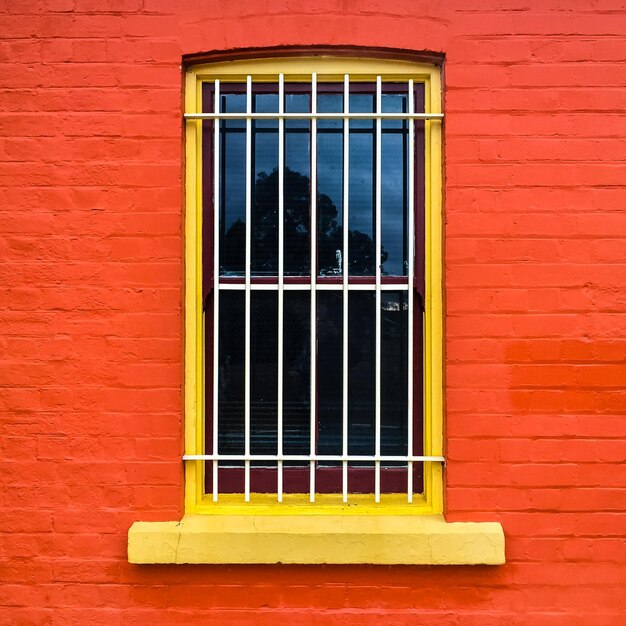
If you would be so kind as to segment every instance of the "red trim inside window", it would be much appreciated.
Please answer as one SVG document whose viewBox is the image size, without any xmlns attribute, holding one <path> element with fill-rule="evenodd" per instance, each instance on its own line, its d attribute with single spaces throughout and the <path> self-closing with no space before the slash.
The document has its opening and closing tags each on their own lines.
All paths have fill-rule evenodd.
<svg viewBox="0 0 626 626">
<path fill-rule="evenodd" d="M 415 120 L 414 222 L 415 227 L 414 298 L 413 335 L 413 455 L 423 455 L 423 352 L 424 252 L 425 233 L 424 216 L 425 201 L 424 121 Z M 205 450 L 210 453 L 213 448 L 213 372 L 213 291 L 215 287 L 213 261 L 214 208 L 213 203 L 213 147 L 214 129 L 212 120 L 204 120 L 203 125 L 203 170 L 202 175 L 203 195 L 203 304 L 205 315 L 205 408 Z M 316 493 L 342 493 L 342 463 L 317 463 L 315 478 Z M 348 467 L 348 493 L 374 493 L 374 465 L 350 463 Z M 235 467 L 233 462 L 220 462 L 218 477 L 218 493 L 244 493 L 244 466 Z M 283 462 L 284 493 L 309 493 L 309 463 L 297 465 Z M 406 462 L 402 466 L 381 463 L 381 493 L 406 493 L 407 485 Z M 251 465 L 251 492 L 277 493 L 277 467 L 259 467 Z M 423 462 L 413 462 L 413 493 L 423 492 Z M 214 92 L 213 83 L 204 83 L 203 88 L 203 112 L 213 112 Z M 424 112 L 424 85 L 417 83 L 414 87 L 414 112 Z M 242 83 L 223 83 L 220 90 L 224 94 L 246 94 L 246 85 Z M 310 93 L 310 84 L 296 83 L 285 83 L 285 94 Z M 343 83 L 319 83 L 318 93 L 343 93 Z M 350 83 L 350 93 L 375 93 L 375 85 L 370 83 Z M 383 83 L 383 93 L 406 93 L 407 83 Z M 205 492 L 210 493 L 212 489 L 213 462 L 208 460 L 205 464 Z M 382 276 L 382 285 L 407 285 L 407 276 Z M 349 276 L 349 284 L 375 285 L 375 276 Z M 278 84 L 255 84 L 252 93 L 278 93 Z M 315 281 L 320 285 L 342 284 L 341 276 L 318 276 Z M 284 276 L 284 284 L 310 284 L 310 276 Z M 251 277 L 252 285 L 277 284 L 277 277 Z M 245 277 L 225 276 L 220 279 L 222 284 L 244 285 Z"/>
</svg>

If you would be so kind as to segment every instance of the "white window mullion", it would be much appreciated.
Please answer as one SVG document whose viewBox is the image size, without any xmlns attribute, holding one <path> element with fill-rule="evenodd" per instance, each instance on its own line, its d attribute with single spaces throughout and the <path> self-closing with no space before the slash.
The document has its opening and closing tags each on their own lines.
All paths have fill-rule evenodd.
<svg viewBox="0 0 626 626">
<path fill-rule="evenodd" d="M 413 363 L 414 359 L 413 348 L 414 300 L 414 258 L 415 254 L 414 209 L 414 168 L 415 164 L 414 143 L 414 119 L 407 120 L 408 128 L 408 226 L 409 233 L 408 260 L 408 358 L 407 369 L 408 377 L 407 381 L 408 389 L 407 432 L 407 455 L 409 459 L 413 456 Z M 413 500 L 413 461 L 407 460 L 407 499 L 410 504 Z M 414 91 L 413 80 L 409 80 L 408 91 L 408 114 L 414 114 Z"/>
<path fill-rule="evenodd" d="M 246 118 L 246 195 L 245 206 L 246 210 L 245 263 L 245 358 L 244 370 L 245 380 L 244 401 L 245 405 L 244 412 L 244 436 L 245 440 L 244 483 L 245 501 L 249 503 L 250 497 L 250 404 L 251 400 L 250 389 L 250 377 L 251 373 L 250 358 L 251 292 L 250 288 L 251 280 L 251 242 L 252 232 L 251 225 L 252 203 L 252 118 Z M 247 77 L 246 103 L 247 113 L 252 114 L 252 76 Z"/>
<path fill-rule="evenodd" d="M 311 456 L 315 455 L 316 451 L 317 421 L 317 405 L 316 372 L 317 358 L 316 339 L 317 321 L 316 298 L 317 257 L 317 121 L 314 117 L 311 121 L 311 171 L 310 182 L 311 204 L 310 234 L 311 248 L 310 267 L 311 287 L 310 316 L 310 451 Z M 311 113 L 317 113 L 317 75 L 313 73 L 311 79 Z M 310 465 L 310 502 L 315 502 L 315 481 L 316 477 L 315 470 L 315 461 L 311 460 Z"/>
<path fill-rule="evenodd" d="M 284 120 L 281 116 L 278 121 L 278 334 L 278 379 L 277 402 L 277 497 L 279 503 L 283 501 L 283 462 L 281 458 L 283 454 L 283 363 L 284 303 L 284 194 Z M 284 114 L 284 75 L 279 74 L 279 114 Z"/>
<path fill-rule="evenodd" d="M 212 434 L 214 455 L 218 454 L 219 419 L 218 402 L 219 347 L 219 244 L 220 220 L 220 119 L 214 119 L 214 170 L 213 174 L 214 192 L 214 215 L 213 224 L 214 228 L 213 267 L 213 379 L 213 427 Z M 213 501 L 218 502 L 218 460 L 213 461 L 212 483 Z M 215 80 L 215 87 L 214 111 L 219 114 L 220 108 L 220 80 Z"/>
<path fill-rule="evenodd" d="M 381 157 L 382 121 L 379 116 L 376 120 L 375 184 L 375 224 L 376 252 L 375 256 L 376 272 L 375 304 L 376 308 L 375 325 L 375 456 L 379 459 L 381 451 L 381 323 L 381 266 L 382 258 L 381 254 L 382 248 L 381 239 L 382 233 L 381 220 L 382 216 L 381 205 Z M 375 502 L 380 502 L 380 460 L 375 460 Z M 376 111 L 379 115 L 382 110 L 382 90 L 381 77 L 378 75 L 376 83 Z"/>
<path fill-rule="evenodd" d="M 343 127 L 343 213 L 342 221 L 343 227 L 343 248 L 342 252 L 343 288 L 343 375 L 342 452 L 344 459 L 342 463 L 342 496 L 343 502 L 347 502 L 348 496 L 348 464 L 347 460 L 348 452 L 348 313 L 349 309 L 348 304 L 349 286 L 348 282 L 349 272 L 349 139 L 350 121 L 346 117 Z M 349 76 L 347 73 L 344 77 L 344 113 L 349 113 Z"/>
</svg>

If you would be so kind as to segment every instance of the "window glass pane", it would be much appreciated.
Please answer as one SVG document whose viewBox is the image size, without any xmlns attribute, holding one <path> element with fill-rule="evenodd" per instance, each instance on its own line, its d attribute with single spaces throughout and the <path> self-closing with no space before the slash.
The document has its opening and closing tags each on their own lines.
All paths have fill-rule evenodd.
<svg viewBox="0 0 626 626">
<path fill-rule="evenodd" d="M 343 298 L 341 292 L 317 292 L 317 390 L 318 454 L 342 454 L 342 410 L 343 404 L 342 387 L 343 383 L 342 368 L 342 345 L 343 339 L 342 304 Z"/>
<path fill-rule="evenodd" d="M 221 291 L 219 301 L 219 349 L 218 362 L 219 366 L 218 377 L 218 453 L 223 454 L 244 454 L 244 327 L 245 323 L 244 310 L 244 291 Z"/>
<path fill-rule="evenodd" d="M 349 454 L 374 454 L 375 392 L 375 293 L 371 291 L 352 291 L 349 296 L 348 322 L 349 326 L 348 347 L 348 386 Z"/>
<path fill-rule="evenodd" d="M 374 206 L 374 138 L 370 132 L 356 134 L 351 131 L 350 136 L 350 166 L 349 189 L 349 271 L 350 275 L 365 276 L 375 274 Z"/>
<path fill-rule="evenodd" d="M 383 131 L 381 150 L 381 181 L 382 245 L 381 258 L 383 275 L 406 275 L 408 271 L 408 171 L 407 134 L 401 130 Z"/>
<path fill-rule="evenodd" d="M 407 369 L 408 353 L 408 301 L 407 292 L 398 292 L 382 291 L 381 297 L 381 453 L 387 455 L 406 455 L 407 447 L 408 373 Z"/>
<path fill-rule="evenodd" d="M 371 113 L 375 111 L 375 94 L 356 94 L 352 93 L 349 98 L 350 108 L 350 113 Z M 373 119 L 369 119 L 354 119 L 350 121 L 350 130 L 361 129 L 366 129 L 373 130 L 375 125 Z M 372 85 L 372 91 L 375 92 L 375 87 Z"/>
<path fill-rule="evenodd" d="M 277 422 L 278 340 L 277 291 L 251 291 L 250 344 L 250 410 L 251 454 L 277 454 Z"/>
<path fill-rule="evenodd" d="M 306 113 L 310 113 L 310 95 L 303 93 L 285 93 L 285 111 L 288 113 L 298 113 L 302 112 Z M 291 119 L 286 121 L 286 128 L 295 128 L 308 129 L 310 125 L 309 119 Z"/>
<path fill-rule="evenodd" d="M 382 275 L 406 275 L 408 271 L 408 195 L 410 191 L 408 187 L 408 123 L 404 120 L 382 120 L 381 164 L 382 246 Z M 407 94 L 383 94 L 382 99 L 382 112 L 404 113 L 408 111 Z"/>
<path fill-rule="evenodd" d="M 343 94 L 334 93 L 330 94 L 318 93 L 318 99 L 317 104 L 319 113 L 339 113 L 343 112 Z M 318 125 L 318 130 L 323 130 L 334 129 L 341 130 L 343 127 L 343 121 L 340 119 L 329 119 L 325 120 L 319 120 Z M 323 85 L 319 85 L 319 90 L 323 89 Z"/>
<path fill-rule="evenodd" d="M 230 113 L 246 113 L 246 94 L 232 94 L 222 93 L 220 100 L 220 111 Z M 246 129 L 246 123 L 244 119 L 238 119 L 234 120 L 227 120 L 222 122 L 223 128 L 232 129 L 238 128 L 242 129 Z"/>
<path fill-rule="evenodd" d="M 371 120 L 351 120 L 350 125 L 350 161 L 349 184 L 349 274 L 359 276 L 375 274 L 375 208 L 374 191 L 375 143 L 374 124 Z M 367 94 L 352 94 L 350 98 L 350 112 L 372 112 L 374 108 L 374 96 Z"/>
<path fill-rule="evenodd" d="M 254 181 L 252 203 L 251 273 L 260 276 L 276 275 L 278 270 L 278 122 L 274 120 L 254 120 L 253 125 L 253 168 Z M 276 112 L 278 108 L 278 96 L 271 94 L 261 94 L 254 96 L 256 112 Z"/>
<path fill-rule="evenodd" d="M 407 100 L 408 85 L 403 83 L 403 86 L 405 93 L 383 93 L 381 101 L 382 111 L 386 113 L 405 113 L 408 111 Z M 382 130 L 391 129 L 402 130 L 406 125 L 406 121 L 402 120 L 384 119 L 382 121 Z M 383 83 L 383 91 L 385 87 Z"/>
<path fill-rule="evenodd" d="M 284 452 L 288 454 L 308 454 L 310 449 L 310 293 L 306 291 L 284 291 L 284 298 L 283 380 L 283 430 L 284 434 L 283 445 Z"/>
<path fill-rule="evenodd" d="M 276 93 L 253 94 L 253 111 L 260 113 L 277 113 L 279 100 L 277 90 L 278 92 L 278 86 L 276 86 Z M 256 127 L 259 128 L 277 128 L 278 125 L 276 119 L 261 119 L 255 121 Z"/>
<path fill-rule="evenodd" d="M 245 120 L 230 120 L 220 122 L 220 205 L 219 209 L 220 229 L 220 275 L 243 275 L 245 268 L 245 128 Z M 246 105 L 245 95 L 235 94 L 228 94 L 221 97 L 220 109 L 224 112 L 245 112 Z"/>
<path fill-rule="evenodd" d="M 318 169 L 318 193 L 317 204 L 318 226 L 318 274 L 324 276 L 341 275 L 342 262 L 341 257 L 342 253 L 343 221 L 342 217 L 343 207 L 343 134 L 341 130 L 319 129 L 317 141 Z"/>
<path fill-rule="evenodd" d="M 310 133 L 308 120 L 286 120 L 285 125 L 285 161 L 284 184 L 284 210 L 285 214 L 284 231 L 284 275 L 308 275 L 310 271 L 310 238 L 309 234 L 310 212 Z M 309 112 L 309 96 L 305 94 L 286 94 L 285 112 Z"/>
</svg>

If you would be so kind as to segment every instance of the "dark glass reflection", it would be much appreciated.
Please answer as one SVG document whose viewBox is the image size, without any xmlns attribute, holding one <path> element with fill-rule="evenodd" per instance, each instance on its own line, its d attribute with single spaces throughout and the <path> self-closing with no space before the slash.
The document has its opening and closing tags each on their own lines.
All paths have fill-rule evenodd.
<svg viewBox="0 0 626 626">
<path fill-rule="evenodd" d="M 318 93 L 317 108 L 319 113 L 343 113 L 343 94 L 339 93 Z M 343 121 L 340 119 L 324 119 L 318 121 L 318 130 L 335 129 L 341 130 L 343 127 Z"/>
<path fill-rule="evenodd" d="M 390 134 L 386 132 L 382 134 L 381 167 L 381 184 L 382 242 L 386 253 L 382 259 L 382 275 L 405 275 L 407 271 L 407 233 L 408 221 L 407 210 L 408 206 L 407 187 L 406 183 L 408 178 L 405 155 L 406 151 L 406 137 L 401 134 Z"/>
<path fill-rule="evenodd" d="M 343 205 L 343 134 L 341 130 L 325 129 L 319 128 L 318 133 L 317 145 L 318 161 L 317 171 L 318 177 L 318 192 L 317 203 L 318 225 L 318 274 L 324 276 L 341 275 L 343 267 L 342 257 L 343 237 L 342 219 Z"/>
<path fill-rule="evenodd" d="M 245 268 L 245 196 L 246 183 L 245 178 L 245 120 L 229 120 L 220 122 L 220 153 L 221 157 L 220 172 L 220 275 L 243 275 Z M 246 97 L 240 93 L 221 96 L 220 110 L 224 112 L 246 112 Z"/>
<path fill-rule="evenodd" d="M 250 448 L 252 454 L 275 454 L 277 450 L 277 395 L 278 369 L 278 330 L 277 291 L 253 291 L 251 295 L 250 340 L 250 425 L 251 435 Z"/>
<path fill-rule="evenodd" d="M 350 113 L 371 113 L 375 111 L 375 96 L 372 94 L 356 94 L 352 93 L 349 99 Z M 365 118 L 366 119 L 354 119 L 350 121 L 350 130 L 363 129 L 374 130 L 375 124 L 373 120 Z"/>
<path fill-rule="evenodd" d="M 388 455 L 403 455 L 407 454 L 408 366 L 408 300 L 406 292 L 395 292 L 383 291 L 381 297 L 381 453 Z"/>
<path fill-rule="evenodd" d="M 342 414 L 343 400 L 342 351 L 343 333 L 342 329 L 343 299 L 341 292 L 326 292 L 322 291 L 317 293 L 317 388 L 318 452 L 322 454 L 342 454 Z"/>
<path fill-rule="evenodd" d="M 374 453 L 375 397 L 376 380 L 375 375 L 375 297 L 374 291 L 352 291 L 349 296 L 348 324 L 349 328 L 348 343 L 348 390 L 349 454 L 365 455 Z"/>
<path fill-rule="evenodd" d="M 383 275 L 406 275 L 408 242 L 408 124 L 400 120 L 383 120 L 382 125 L 381 166 L 382 242 L 381 259 Z M 253 123 L 253 144 L 252 233 L 251 252 L 252 274 L 259 276 L 277 275 L 278 266 L 278 122 L 274 120 L 258 120 Z M 358 277 L 375 275 L 375 123 L 371 120 L 352 120 L 350 124 L 350 147 L 349 198 L 350 204 L 349 273 Z M 320 120 L 318 124 L 318 225 L 318 274 L 326 276 L 341 275 L 346 265 L 342 250 L 343 210 L 343 125 L 341 120 Z M 287 120 L 285 124 L 285 225 L 285 275 L 308 275 L 310 268 L 310 126 L 308 120 Z M 241 119 L 222 122 L 221 143 L 221 195 L 220 216 L 221 248 L 220 255 L 222 275 L 243 275 L 245 259 L 245 124 Z M 407 112 L 407 96 L 402 94 L 384 94 L 382 98 L 383 111 Z M 278 111 L 278 95 L 257 93 L 254 97 L 254 111 L 273 112 Z M 311 105 L 307 94 L 287 94 L 284 99 L 287 112 L 308 111 Z M 350 109 L 355 112 L 373 112 L 375 99 L 372 94 L 351 94 Z M 342 111 L 342 94 L 319 94 L 318 107 L 321 112 Z M 223 111 L 245 111 L 245 94 L 222 95 Z"/>
<path fill-rule="evenodd" d="M 382 120 L 381 166 L 381 180 L 382 244 L 386 254 L 382 259 L 382 274 L 387 275 L 406 275 L 408 271 L 408 160 L 408 123 L 403 120 Z M 382 110 L 386 112 L 407 113 L 407 96 L 403 94 L 387 94 L 382 96 Z"/>
<path fill-rule="evenodd" d="M 309 120 L 286 120 L 285 125 L 284 229 L 284 275 L 308 275 L 310 271 L 310 235 L 309 231 L 310 215 L 310 134 Z M 309 96 L 304 94 L 286 94 L 285 99 L 285 110 L 289 113 L 309 112 Z"/>
<path fill-rule="evenodd" d="M 350 160 L 349 183 L 349 274 L 358 276 L 375 274 L 375 155 L 375 126 L 372 119 L 350 120 Z M 374 112 L 374 96 L 370 94 L 351 94 L 350 99 L 350 111 L 356 113 Z"/>
<path fill-rule="evenodd" d="M 278 186 L 271 181 L 272 175 L 277 178 L 278 162 L 278 120 L 255 120 L 252 124 L 252 149 L 254 180 L 252 195 L 252 232 L 251 255 L 251 274 L 259 276 L 276 275 L 278 268 Z M 278 112 L 278 96 L 274 94 L 260 94 L 254 96 L 254 112 Z"/>
<path fill-rule="evenodd" d="M 297 113 L 302 112 L 306 113 L 310 112 L 310 95 L 301 93 L 287 93 L 285 96 L 285 111 L 288 113 Z M 292 129 L 296 128 L 309 129 L 310 122 L 306 119 L 291 119 L 285 121 L 285 127 Z"/>
<path fill-rule="evenodd" d="M 284 297 L 283 379 L 283 449 L 286 454 L 308 454 L 310 447 L 310 293 L 306 291 L 285 291 Z"/>
<path fill-rule="evenodd" d="M 245 326 L 244 299 L 245 295 L 243 291 L 224 291 L 220 293 L 219 310 L 218 404 L 219 426 L 218 453 L 223 454 L 244 454 L 244 330 Z"/>
<path fill-rule="evenodd" d="M 374 184 L 374 161 L 375 157 L 373 132 L 363 131 L 356 132 L 351 130 L 350 135 L 349 209 L 349 275 L 364 276 L 375 274 L 375 241 L 374 237 L 375 219 Z"/>
<path fill-rule="evenodd" d="M 381 297 L 381 453 L 388 455 L 402 455 L 407 453 L 408 306 L 406 292 L 384 291 Z M 349 454 L 374 454 L 375 424 L 375 295 L 373 291 L 350 292 L 348 354 L 349 375 L 348 384 Z M 310 295 L 306 292 L 286 292 L 284 296 L 284 341 L 283 416 L 285 453 L 305 454 L 309 451 L 310 423 Z M 258 291 L 251 293 L 251 451 L 257 454 L 275 454 L 277 449 L 277 293 Z M 219 452 L 223 454 L 243 454 L 244 448 L 244 291 L 223 291 L 220 298 L 219 350 Z M 318 292 L 317 297 L 318 453 L 323 454 L 340 454 L 342 450 L 342 292 Z"/>
<path fill-rule="evenodd" d="M 382 95 L 382 111 L 386 113 L 404 113 L 408 112 L 407 99 L 407 93 L 389 93 Z M 406 121 L 404 120 L 382 119 L 382 127 L 383 131 L 389 129 L 401 130 L 406 129 Z M 408 90 L 407 84 L 402 85 Z"/>
</svg>

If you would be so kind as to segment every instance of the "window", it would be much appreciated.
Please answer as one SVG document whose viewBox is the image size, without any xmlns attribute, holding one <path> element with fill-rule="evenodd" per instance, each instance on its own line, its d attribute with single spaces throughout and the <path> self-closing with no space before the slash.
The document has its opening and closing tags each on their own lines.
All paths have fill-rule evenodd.
<svg viewBox="0 0 626 626">
<path fill-rule="evenodd" d="M 440 113 L 425 113 L 425 83 L 418 74 L 292 74 L 287 67 L 286 73 L 217 77 L 200 82 L 200 113 L 186 116 L 201 123 L 202 286 L 203 340 L 197 347 L 204 356 L 204 397 L 202 453 L 186 454 L 186 461 L 203 461 L 197 471 L 213 503 L 237 501 L 229 494 L 241 494 L 244 502 L 277 502 L 325 501 L 359 502 L 404 501 L 410 504 L 424 489 L 424 464 L 440 463 L 444 457 L 424 451 L 423 390 L 423 353 L 425 153 L 425 120 L 440 122 Z"/>
<path fill-rule="evenodd" d="M 442 517 L 442 483 L 441 94 L 439 68 L 406 60 L 360 59 L 319 55 L 220 62 L 190 67 L 186 77 L 185 434 L 185 517 L 181 523 L 136 523 L 129 533 L 129 558 L 134 562 L 242 562 L 495 563 L 503 561 L 502 530 L 498 524 L 446 524 Z"/>
</svg>

